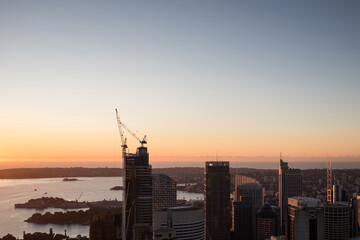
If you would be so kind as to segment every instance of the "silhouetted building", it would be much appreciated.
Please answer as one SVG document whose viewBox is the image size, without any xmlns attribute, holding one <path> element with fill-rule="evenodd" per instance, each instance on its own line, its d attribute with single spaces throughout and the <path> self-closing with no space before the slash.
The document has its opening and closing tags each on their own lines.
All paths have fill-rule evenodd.
<svg viewBox="0 0 360 240">
<path fill-rule="evenodd" d="M 150 228 L 148 224 L 140 223 L 136 223 L 138 224 L 134 224 L 133 231 L 133 239 L 136 240 L 153 240 L 153 231 L 151 227 Z"/>
<path fill-rule="evenodd" d="M 300 196 L 302 195 L 302 177 L 300 169 L 295 169 L 289 168 L 288 163 L 280 159 L 279 172 L 279 204 L 281 212 L 280 216 L 281 218 L 281 230 L 283 234 L 287 231 L 286 227 L 287 221 L 287 201 L 289 197 Z"/>
<path fill-rule="evenodd" d="M 256 239 L 259 240 L 264 240 L 268 239 L 272 236 L 279 236 L 280 234 L 280 211 L 279 207 L 271 206 L 267 203 L 265 203 L 259 210 L 256 216 L 257 227 L 256 228 Z"/>
<path fill-rule="evenodd" d="M 327 203 L 322 205 L 323 212 L 324 230 L 324 240 L 331 240 L 338 239 L 345 240 L 349 239 L 349 205 L 345 203 Z"/>
<path fill-rule="evenodd" d="M 205 240 L 205 220 L 204 211 L 202 208 L 186 207 L 172 207 L 167 209 L 156 211 L 154 215 L 154 236 L 161 237 L 166 236 L 175 238 L 177 240 Z M 175 236 L 171 233 L 175 232 Z"/>
<path fill-rule="evenodd" d="M 252 224 L 255 217 L 253 214 L 253 207 L 251 203 L 245 202 L 236 201 L 232 202 L 232 228 L 234 239 L 242 240 L 243 239 L 249 240 L 253 239 L 253 232 L 255 232 L 253 228 L 253 224 Z"/>
<path fill-rule="evenodd" d="M 349 211 L 350 223 L 350 228 L 349 237 L 352 238 L 357 237 L 359 228 L 358 225 L 358 216 L 359 218 L 358 210 L 359 212 L 357 196 L 350 198 L 349 203 L 350 213 Z"/>
<path fill-rule="evenodd" d="M 324 228 L 323 219 L 323 215 L 321 205 L 321 200 L 317 199 L 305 197 L 293 197 L 288 199 L 288 225 L 289 229 L 287 239 L 290 240 L 301 240 L 305 239 L 312 240 L 323 240 L 323 226 Z"/>
<path fill-rule="evenodd" d="M 250 227 L 241 226 L 237 227 L 236 224 L 234 227 L 234 220 L 233 223 L 233 229 L 243 229 L 242 232 L 247 232 L 251 231 L 251 234 L 249 234 L 250 238 L 241 238 L 244 239 L 249 239 L 247 240 L 255 239 L 256 233 L 256 214 L 259 209 L 264 203 L 264 188 L 258 182 L 253 179 L 247 178 L 245 183 L 235 186 L 235 190 L 233 196 L 235 201 L 239 201 L 245 203 L 242 205 L 248 205 L 247 211 L 251 210 L 250 214 L 243 215 L 245 210 L 237 212 L 241 215 L 235 216 L 238 218 L 247 218 L 247 223 L 250 224 Z M 234 218 L 234 211 L 233 213 L 233 220 Z M 236 230 L 235 233 L 236 236 Z"/>
<path fill-rule="evenodd" d="M 176 207 L 176 200 L 177 196 L 176 189 L 176 182 L 166 174 L 156 173 L 158 174 L 152 174 L 152 178 L 153 204 L 153 213 L 156 211 L 166 208 L 171 207 Z"/>
<path fill-rule="evenodd" d="M 231 218 L 230 211 L 231 213 L 230 204 L 230 185 L 229 162 L 205 162 L 205 177 L 204 182 L 205 186 L 204 195 L 204 201 L 206 221 L 206 239 L 210 240 L 219 239 L 226 240 L 230 239 Z"/>
<path fill-rule="evenodd" d="M 126 199 L 126 209 L 123 213 L 126 217 L 126 223 L 124 227 L 126 236 L 126 240 L 135 240 L 148 239 L 149 233 L 150 233 L 152 239 L 152 178 L 151 174 L 152 170 L 149 164 L 149 156 L 147 150 L 147 148 L 142 146 L 138 148 L 136 154 L 127 153 L 126 158 L 126 169 L 125 173 L 126 175 L 124 193 L 125 194 L 123 199 Z"/>
</svg>

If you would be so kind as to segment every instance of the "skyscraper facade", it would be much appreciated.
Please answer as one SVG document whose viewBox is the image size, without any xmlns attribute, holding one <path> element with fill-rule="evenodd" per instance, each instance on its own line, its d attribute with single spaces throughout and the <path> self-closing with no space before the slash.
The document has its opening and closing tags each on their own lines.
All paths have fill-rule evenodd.
<svg viewBox="0 0 360 240">
<path fill-rule="evenodd" d="M 287 239 L 292 240 L 301 240 L 305 239 L 312 240 L 323 240 L 323 226 L 324 228 L 323 219 L 323 215 L 321 206 L 321 202 L 319 199 L 304 197 L 293 197 L 288 199 L 288 225 L 289 229 Z"/>
<path fill-rule="evenodd" d="M 287 201 L 289 197 L 300 196 L 302 195 L 302 177 L 300 169 L 295 169 L 289 168 L 288 163 L 280 159 L 279 172 L 279 204 L 281 212 L 280 216 L 281 218 L 281 228 L 283 235 L 287 230 L 286 224 L 287 226 L 287 208 L 288 206 Z"/>
<path fill-rule="evenodd" d="M 176 200 L 177 196 L 176 189 L 176 182 L 166 174 L 156 173 L 157 174 L 152 174 L 152 180 L 153 186 L 152 184 L 153 198 L 153 213 L 156 211 L 166 208 L 171 207 L 176 207 Z"/>
<path fill-rule="evenodd" d="M 124 198 L 126 202 L 126 211 L 124 211 L 126 222 L 123 228 L 126 236 L 126 240 L 135 240 L 147 239 L 150 235 L 152 238 L 152 178 L 151 174 L 152 170 L 151 165 L 149 165 L 149 156 L 146 147 L 140 146 L 137 150 L 136 154 L 127 153 L 126 158 L 126 166 L 125 173 L 126 175 L 124 193 Z"/>
<path fill-rule="evenodd" d="M 230 211 L 231 213 L 230 202 L 230 183 L 229 162 L 206 162 L 205 165 L 204 176 L 205 174 L 204 185 L 204 201 L 206 224 L 206 239 L 211 240 L 219 239 L 226 240 L 230 239 L 231 218 Z"/>
</svg>

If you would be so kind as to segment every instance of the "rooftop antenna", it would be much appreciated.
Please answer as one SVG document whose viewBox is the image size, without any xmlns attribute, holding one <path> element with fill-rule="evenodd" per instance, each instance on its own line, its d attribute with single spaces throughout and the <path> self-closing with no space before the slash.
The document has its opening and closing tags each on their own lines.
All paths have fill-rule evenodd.
<svg viewBox="0 0 360 240">
<path fill-rule="evenodd" d="M 218 163 L 218 151 L 216 151 L 216 160 Z"/>
</svg>

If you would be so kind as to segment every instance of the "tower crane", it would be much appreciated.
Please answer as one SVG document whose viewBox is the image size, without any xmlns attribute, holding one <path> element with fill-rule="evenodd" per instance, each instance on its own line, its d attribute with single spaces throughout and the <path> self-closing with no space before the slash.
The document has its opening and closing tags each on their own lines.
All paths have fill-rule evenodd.
<svg viewBox="0 0 360 240">
<path fill-rule="evenodd" d="M 121 121 L 117 109 L 115 109 L 116 113 L 117 122 L 121 139 L 122 154 L 123 162 L 123 185 L 124 189 L 123 191 L 122 212 L 123 210 L 122 217 L 122 239 L 126 240 L 127 239 L 127 235 L 129 224 L 129 222 L 130 218 L 126 219 L 127 202 L 128 200 L 127 196 L 128 196 L 129 187 L 126 187 L 126 164 L 127 156 L 126 152 L 127 146 L 127 138 L 125 138 L 123 128 L 128 132 L 137 140 L 138 140 L 142 147 L 147 143 L 146 136 L 146 135 L 141 139 L 134 133 L 123 123 Z M 134 203 L 130 203 L 131 207 L 130 209 L 132 209 Z"/>
<path fill-rule="evenodd" d="M 146 135 L 141 139 L 132 131 L 123 123 L 120 120 L 117 109 L 115 109 L 116 111 L 117 120 L 120 134 L 122 143 L 123 145 L 121 146 L 127 148 L 126 141 L 128 139 L 124 138 L 124 133 L 121 127 L 123 127 L 129 133 L 137 140 L 138 140 L 142 147 L 143 147 L 144 144 L 148 144 L 147 143 Z"/>
</svg>

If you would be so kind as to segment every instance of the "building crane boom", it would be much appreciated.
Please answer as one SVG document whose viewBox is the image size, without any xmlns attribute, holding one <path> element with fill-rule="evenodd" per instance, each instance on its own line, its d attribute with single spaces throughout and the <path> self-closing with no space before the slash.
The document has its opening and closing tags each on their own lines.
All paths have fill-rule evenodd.
<svg viewBox="0 0 360 240">
<path fill-rule="evenodd" d="M 146 136 L 146 135 L 144 136 L 142 140 L 132 131 L 123 123 L 120 120 L 117 109 L 114 110 L 116 110 L 117 120 L 119 128 L 119 131 L 121 136 L 122 144 L 124 145 L 126 145 L 126 138 L 124 138 L 124 134 L 122 128 L 120 127 L 122 127 L 128 131 L 136 140 L 138 140 L 141 145 L 142 146 L 147 143 Z M 125 140 L 125 144 L 124 143 Z"/>
<path fill-rule="evenodd" d="M 116 110 L 115 108 L 116 114 L 116 115 L 119 131 L 121 139 L 122 145 L 121 145 L 123 149 L 125 148 L 126 150 L 127 146 L 127 140 L 124 136 L 124 133 L 122 128 L 123 124 L 121 123 L 120 118 L 118 112 L 117 108 Z"/>
</svg>

